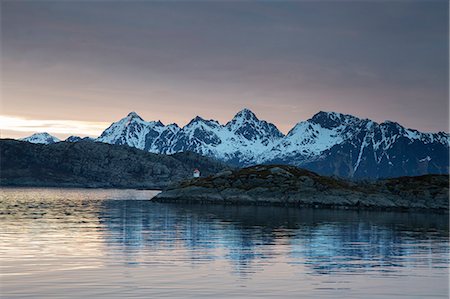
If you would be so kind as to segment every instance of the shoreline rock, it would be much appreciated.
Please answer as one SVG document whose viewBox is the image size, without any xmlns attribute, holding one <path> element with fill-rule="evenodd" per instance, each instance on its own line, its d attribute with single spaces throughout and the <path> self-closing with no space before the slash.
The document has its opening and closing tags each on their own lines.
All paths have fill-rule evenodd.
<svg viewBox="0 0 450 299">
<path fill-rule="evenodd" d="M 322 176 L 310 171 L 292 166 L 280 165 L 261 165 L 233 171 L 229 170 L 208 177 L 189 180 L 170 187 L 151 200 L 159 202 L 171 202 L 221 204 L 242 204 L 311 207 L 320 207 L 346 209 L 412 210 L 434 210 L 440 212 L 448 213 L 449 205 L 448 175 L 428 175 L 416 177 L 405 177 L 381 180 L 373 182 L 354 182 Z"/>
</svg>

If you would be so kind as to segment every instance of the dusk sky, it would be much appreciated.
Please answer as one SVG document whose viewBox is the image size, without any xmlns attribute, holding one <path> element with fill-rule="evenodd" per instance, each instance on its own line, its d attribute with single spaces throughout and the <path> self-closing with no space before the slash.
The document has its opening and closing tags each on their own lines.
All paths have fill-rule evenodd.
<svg viewBox="0 0 450 299">
<path fill-rule="evenodd" d="M 224 123 L 245 106 L 254 111 L 259 118 L 272 122 L 285 133 L 298 122 L 309 118 L 320 110 L 340 112 L 378 121 L 393 120 L 405 126 L 423 131 L 448 131 L 448 80 L 448 10 L 448 0 L 410 1 L 208 1 L 7 1 L 1 0 L 1 137 L 24 137 L 36 132 L 46 131 L 61 138 L 71 135 L 96 136 L 111 123 L 135 111 L 146 120 L 160 120 L 166 124 L 175 122 L 182 126 L 197 115 Z"/>
</svg>

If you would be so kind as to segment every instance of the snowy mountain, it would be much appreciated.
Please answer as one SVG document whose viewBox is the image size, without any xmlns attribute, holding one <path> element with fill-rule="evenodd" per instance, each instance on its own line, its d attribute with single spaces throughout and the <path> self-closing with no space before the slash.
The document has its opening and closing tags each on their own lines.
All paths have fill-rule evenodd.
<svg viewBox="0 0 450 299">
<path fill-rule="evenodd" d="M 236 114 L 232 120 L 225 125 L 221 125 L 217 121 L 211 120 L 206 120 L 200 117 L 195 118 L 178 132 L 174 138 L 173 144 L 166 153 L 171 153 L 183 151 L 191 151 L 217 158 L 221 160 L 240 165 L 252 164 L 255 157 L 263 153 L 267 148 L 272 147 L 281 140 L 283 134 L 272 124 L 259 120 L 249 109 L 244 109 Z"/>
<path fill-rule="evenodd" d="M 28 137 L 26 137 L 19 140 L 26 141 L 31 143 L 46 144 L 52 144 L 60 141 L 59 139 L 45 132 L 41 132 L 43 133 L 36 133 Z"/>
<path fill-rule="evenodd" d="M 114 123 L 103 132 L 96 140 L 96 141 L 114 144 L 122 144 L 131 146 L 136 148 L 155 153 L 160 153 L 171 144 L 172 137 L 180 130 L 178 126 L 174 124 L 165 126 L 159 121 L 153 121 L 147 122 L 134 112 L 131 112 L 124 118 Z"/>
<path fill-rule="evenodd" d="M 259 119 L 251 110 L 243 109 L 224 125 L 214 120 L 207 120 L 197 116 L 182 128 L 175 124 L 165 125 L 159 121 L 145 121 L 133 111 L 106 129 L 95 141 L 113 144 L 126 145 L 154 153 L 171 154 L 188 151 L 215 158 L 237 166 L 248 166 L 258 164 L 291 164 L 312 170 L 324 175 L 332 175 L 350 178 L 374 178 L 449 172 L 449 153 L 450 135 L 444 132 L 434 133 L 425 133 L 405 128 L 397 123 L 388 121 L 379 124 L 371 120 L 334 112 L 319 112 L 309 119 L 298 123 L 285 135 L 278 130 L 275 125 Z M 44 143 L 60 141 L 44 132 L 29 137 L 23 140 Z M 65 141 L 78 142 L 82 137 L 72 136 Z"/>
<path fill-rule="evenodd" d="M 247 109 L 242 109 L 224 126 L 215 120 L 206 120 L 198 116 L 193 119 L 182 129 L 175 124 L 165 126 L 159 121 L 146 122 L 134 112 L 114 123 L 100 135 L 97 141 L 115 144 L 124 144 L 155 153 L 169 154 L 190 151 L 241 166 L 275 163 L 296 165 L 316 171 L 322 174 L 354 178 L 371 178 L 407 175 L 418 175 L 428 173 L 448 173 L 448 157 L 450 137 L 448 133 L 422 133 L 415 130 L 405 128 L 396 123 L 388 121 L 379 124 L 368 119 L 361 119 L 354 116 L 333 112 L 319 112 L 310 119 L 300 122 L 285 136 L 274 125 L 263 120 L 259 120 L 253 112 Z"/>
<path fill-rule="evenodd" d="M 160 121 L 154 122 L 146 122 L 133 111 L 124 118 L 114 123 L 100 135 L 97 141 L 115 144 L 124 144 L 155 153 L 171 154 L 179 152 L 192 151 L 203 155 L 217 158 L 224 161 L 240 164 L 252 163 L 255 156 L 260 154 L 280 141 L 284 135 L 272 124 L 259 120 L 249 109 L 244 109 L 236 114 L 234 118 L 224 126 L 213 120 L 206 120 L 198 116 L 193 119 L 182 129 L 175 124 L 164 126 Z"/>
<path fill-rule="evenodd" d="M 415 130 L 405 128 L 395 122 L 387 121 L 379 124 L 370 120 L 333 112 L 319 112 L 310 119 L 299 123 L 293 128 L 279 144 L 265 153 L 265 162 L 291 164 L 301 166 L 318 172 L 322 174 L 354 178 L 366 178 L 391 177 L 409 175 L 418 175 L 430 173 L 449 173 L 448 160 L 450 136 L 446 133 L 422 133 Z"/>
</svg>

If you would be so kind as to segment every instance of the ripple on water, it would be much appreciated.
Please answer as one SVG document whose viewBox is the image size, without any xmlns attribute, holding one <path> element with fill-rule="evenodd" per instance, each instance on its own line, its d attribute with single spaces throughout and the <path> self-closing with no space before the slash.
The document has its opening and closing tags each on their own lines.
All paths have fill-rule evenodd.
<svg viewBox="0 0 450 299">
<path fill-rule="evenodd" d="M 94 297 L 116 298 L 131 297 L 262 297 L 297 297 L 301 295 L 310 298 L 399 298 L 448 297 L 448 266 L 449 240 L 447 215 L 431 215 L 416 213 L 394 213 L 299 209 L 275 207 L 202 206 L 152 203 L 149 199 L 158 191 L 34 188 L 3 188 L 0 193 L 0 215 L 2 231 L 0 238 L 0 272 L 2 276 L 1 293 L 6 297 L 65 297 L 69 298 Z"/>
</svg>

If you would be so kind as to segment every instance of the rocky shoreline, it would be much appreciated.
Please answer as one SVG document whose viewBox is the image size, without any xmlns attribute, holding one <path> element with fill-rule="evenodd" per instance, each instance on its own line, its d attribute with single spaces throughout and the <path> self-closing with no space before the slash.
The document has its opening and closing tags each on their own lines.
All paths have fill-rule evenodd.
<svg viewBox="0 0 450 299">
<path fill-rule="evenodd" d="M 354 182 L 323 176 L 297 167 L 282 165 L 261 165 L 233 171 L 229 170 L 208 177 L 188 180 L 172 186 L 156 196 L 153 200 L 159 202 L 196 203 L 221 204 L 242 204 L 288 206 L 326 208 L 353 209 L 397 210 L 432 210 L 436 212 L 448 213 L 449 207 L 449 200 L 448 175 L 429 175 L 414 177 L 405 177 L 380 180 L 372 182 Z"/>
</svg>

